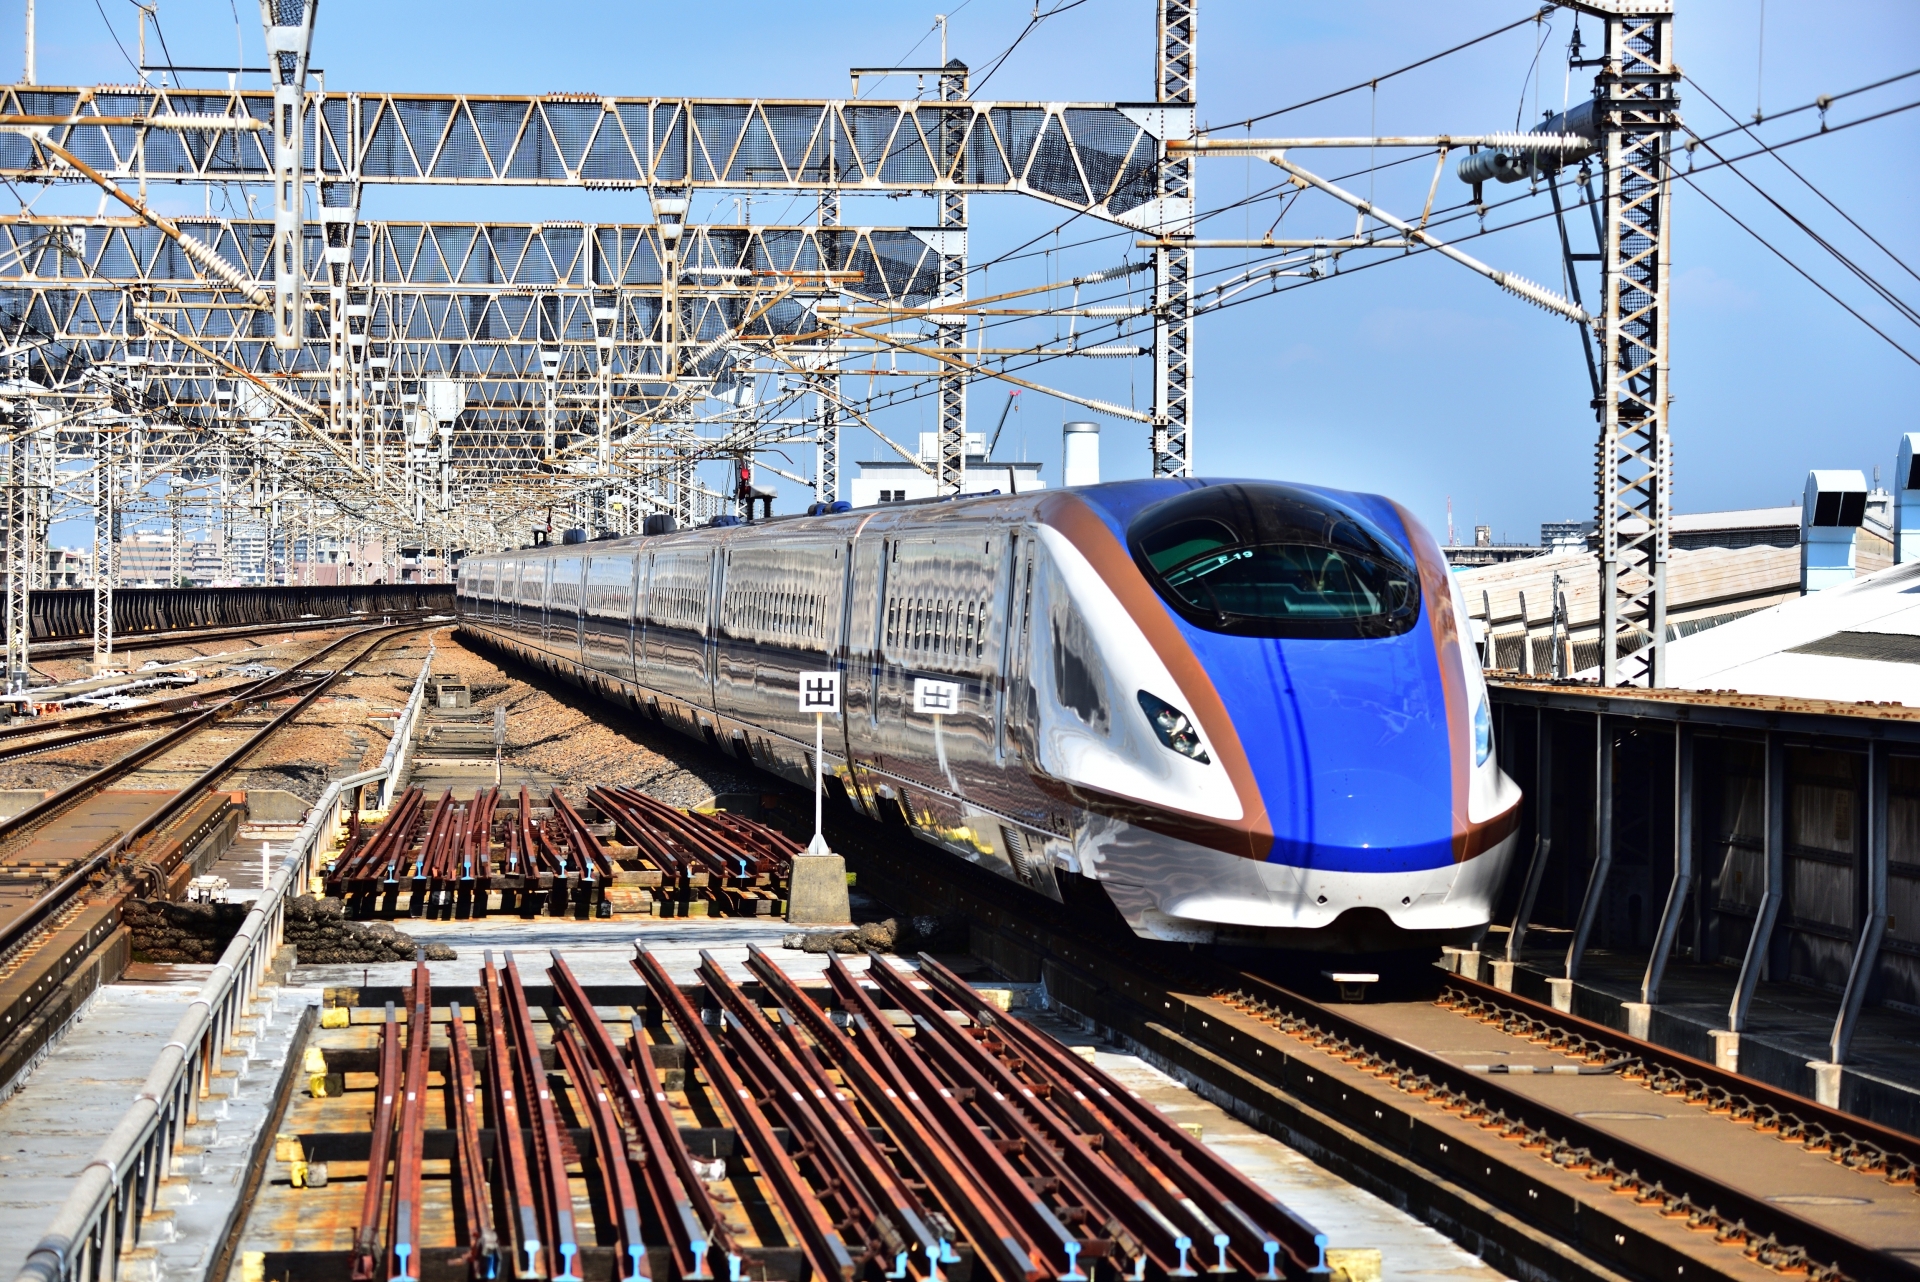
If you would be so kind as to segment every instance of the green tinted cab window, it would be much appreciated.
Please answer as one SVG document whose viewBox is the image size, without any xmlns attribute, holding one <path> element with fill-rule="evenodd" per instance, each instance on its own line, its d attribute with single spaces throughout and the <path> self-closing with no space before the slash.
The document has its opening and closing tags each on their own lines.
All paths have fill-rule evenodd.
<svg viewBox="0 0 1920 1282">
<path fill-rule="evenodd" d="M 1312 638 L 1361 638 L 1397 635 L 1412 627 L 1419 611 L 1419 579 L 1410 554 L 1361 513 L 1325 496 L 1281 484 L 1250 482 L 1200 487 L 1144 509 L 1130 524 L 1127 536 L 1136 561 L 1164 601 L 1194 626 L 1231 634 Z"/>
</svg>

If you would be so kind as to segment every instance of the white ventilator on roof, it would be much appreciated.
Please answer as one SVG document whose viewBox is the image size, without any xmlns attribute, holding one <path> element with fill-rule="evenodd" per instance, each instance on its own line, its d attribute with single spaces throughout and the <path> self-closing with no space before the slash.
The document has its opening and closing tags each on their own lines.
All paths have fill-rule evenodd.
<svg viewBox="0 0 1920 1282">
<path fill-rule="evenodd" d="M 1800 597 L 1672 643 L 1668 647 L 1668 681 L 1677 687 L 1851 702 L 1895 702 L 1920 708 L 1920 563 L 1888 567 L 1822 592 Z"/>
<path fill-rule="evenodd" d="M 1099 423 L 1078 421 L 1065 423 L 1063 427 L 1063 465 L 1062 484 L 1066 486 L 1093 485 L 1100 482 L 1099 443 Z"/>
<path fill-rule="evenodd" d="M 1901 436 L 1896 465 L 1894 511 L 1894 560 L 1901 564 L 1920 561 L 1920 433 L 1908 433 Z"/>
<path fill-rule="evenodd" d="M 1804 593 L 1817 592 L 1850 582 L 1856 577 L 1855 536 L 1865 517 L 1868 483 L 1860 470 L 1816 470 L 1809 472 L 1803 499 L 1801 544 L 1802 558 L 1801 588 Z"/>
</svg>

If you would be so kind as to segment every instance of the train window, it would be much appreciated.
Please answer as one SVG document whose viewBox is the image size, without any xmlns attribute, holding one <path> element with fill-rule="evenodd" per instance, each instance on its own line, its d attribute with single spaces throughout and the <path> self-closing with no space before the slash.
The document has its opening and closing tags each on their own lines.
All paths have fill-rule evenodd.
<svg viewBox="0 0 1920 1282">
<path fill-rule="evenodd" d="M 1237 635 L 1331 639 L 1385 637 L 1407 632 L 1419 617 L 1420 583 L 1411 553 L 1361 513 L 1325 495 L 1276 483 L 1236 483 L 1198 488 L 1146 508 L 1129 524 L 1128 539 L 1136 564 L 1171 608 L 1196 627 Z"/>
</svg>

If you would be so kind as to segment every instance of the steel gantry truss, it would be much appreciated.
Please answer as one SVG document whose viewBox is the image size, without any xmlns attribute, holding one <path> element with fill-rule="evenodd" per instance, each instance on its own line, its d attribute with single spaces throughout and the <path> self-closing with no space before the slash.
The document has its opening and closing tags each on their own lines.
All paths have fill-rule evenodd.
<svg viewBox="0 0 1920 1282">
<path fill-rule="evenodd" d="M 839 435 L 848 423 L 868 429 L 933 476 L 938 493 L 965 485 L 967 385 L 981 377 L 1032 387 L 1101 413 L 1142 423 L 1156 476 L 1191 474 L 1197 159 L 1252 151 L 1360 215 L 1352 237 L 1259 242 L 1311 257 L 1334 251 L 1433 249 L 1529 301 L 1588 327 L 1597 339 L 1598 487 L 1607 682 L 1659 681 L 1671 476 L 1667 386 L 1668 136 L 1676 123 L 1669 0 L 1578 0 L 1570 6 L 1607 22 L 1590 128 L 1481 138 L 1226 139 L 1196 133 L 1195 4 L 1158 0 L 1154 101 L 1143 104 L 974 101 L 962 62 L 917 69 L 933 96 L 904 101 L 334 92 L 308 85 L 316 0 L 262 0 L 271 87 L 0 86 L 0 179 L 20 183 L 93 183 L 126 214 L 0 217 L 0 350 L 6 355 L 9 583 L 43 572 L 32 533 L 48 513 L 91 509 L 100 529 L 147 516 L 144 485 L 171 476 L 171 493 L 251 509 L 279 573 L 291 573 L 296 532 L 370 530 L 416 546 L 486 547 L 556 522 L 635 530 L 643 515 L 670 512 L 682 523 L 723 512 L 733 496 L 700 485 L 694 464 L 723 458 L 791 478 L 774 453 L 811 444 L 815 502 L 839 497 Z M 1595 311 L 1443 243 L 1420 217 L 1399 218 L 1304 168 L 1288 150 L 1324 146 L 1501 147 L 1533 158 L 1529 173 L 1597 152 L 1604 166 L 1603 277 Z M 968 201 L 1011 193 L 1139 232 L 1150 258 L 1037 289 L 984 294 L 969 287 Z M 580 223 L 368 220 L 360 206 L 367 185 L 575 187 L 643 196 L 650 222 Z M 1008 357 L 1149 356 L 1153 371 L 1150 411 L 1041 386 L 1011 371 Z M 1022 296 L 1072 285 L 1073 316 L 1112 318 L 1124 341 L 1136 318 L 1148 344 L 989 346 L 989 323 L 1055 312 Z M 272 186 L 273 218 L 162 218 L 143 202 L 151 183 Z M 815 226 L 712 225 L 691 218 L 694 198 L 725 192 L 803 195 L 818 202 Z M 937 407 L 937 449 L 931 461 L 890 440 L 871 419 L 889 383 L 929 388 Z M 852 195 L 916 196 L 934 203 L 925 227 L 843 226 L 842 199 Z M 1078 306 L 1080 289 L 1151 271 L 1150 301 L 1126 306 Z M 118 542 L 97 540 L 109 592 Z"/>
<path fill-rule="evenodd" d="M 250 496 L 272 531 L 297 504 L 324 496 L 321 517 L 452 548 L 513 538 L 552 514 L 623 530 L 654 509 L 692 520 L 723 503 L 692 472 L 700 458 L 753 458 L 765 446 L 813 441 L 816 501 L 838 498 L 839 435 L 846 422 L 875 426 L 843 392 L 849 379 L 932 380 L 938 403 L 937 457 L 924 465 L 944 493 L 964 485 L 967 385 L 1026 349 L 969 348 L 967 208 L 973 194 L 1019 194 L 1158 236 L 1192 230 L 1188 163 L 1167 163 L 1168 131 L 1192 133 L 1192 5 L 1164 6 L 1160 81 L 1154 104 L 971 101 L 963 62 L 929 68 L 935 96 L 915 101 L 327 92 L 308 83 L 317 0 L 261 0 L 271 86 L 206 90 L 150 85 L 0 87 L 0 176 L 15 184 L 91 182 L 130 212 L 114 217 L 18 216 L 0 221 L 0 333 L 26 404 L 64 417 L 50 453 L 66 460 L 68 502 L 103 513 L 123 487 L 172 465 L 186 482 Z M 645 195 L 653 223 L 417 223 L 361 217 L 367 184 L 574 187 Z M 1155 470 L 1185 472 L 1186 255 L 1155 262 L 1181 279 L 1156 295 L 1154 343 L 1181 349 L 1154 362 L 1180 389 L 1156 391 L 1153 415 L 1078 395 L 1067 400 L 1155 425 Z M 162 218 L 143 203 L 151 183 L 271 186 L 273 219 Z M 696 194 L 816 193 L 818 227 L 711 226 L 688 221 Z M 921 229 L 840 226 L 843 195 L 929 196 L 935 225 Z M 97 499 L 79 503 L 81 473 L 102 475 Z M 112 447 L 123 475 L 92 462 Z"/>
</svg>

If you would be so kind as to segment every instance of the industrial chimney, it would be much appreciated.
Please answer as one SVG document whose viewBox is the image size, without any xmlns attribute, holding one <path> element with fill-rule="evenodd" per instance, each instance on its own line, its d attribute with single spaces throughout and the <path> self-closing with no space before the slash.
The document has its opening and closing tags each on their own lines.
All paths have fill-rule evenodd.
<svg viewBox="0 0 1920 1282">
<path fill-rule="evenodd" d="M 1062 482 L 1064 486 L 1098 485 L 1100 479 L 1099 454 L 1099 423 L 1086 421 L 1064 423 L 1063 428 L 1063 461 Z"/>
</svg>

